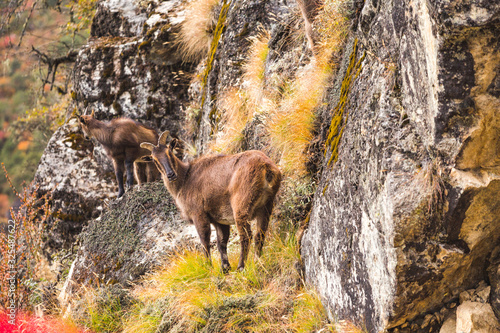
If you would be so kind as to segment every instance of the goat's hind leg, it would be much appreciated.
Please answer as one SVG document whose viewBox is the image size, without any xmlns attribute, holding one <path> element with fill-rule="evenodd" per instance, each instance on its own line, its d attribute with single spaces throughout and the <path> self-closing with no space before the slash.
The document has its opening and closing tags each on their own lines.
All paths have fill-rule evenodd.
<svg viewBox="0 0 500 333">
<path fill-rule="evenodd" d="M 249 193 L 243 196 L 236 196 L 232 198 L 231 203 L 232 208 L 233 206 L 233 211 L 235 223 L 239 234 L 241 247 L 241 252 L 239 261 L 238 268 L 241 272 L 244 269 L 246 260 L 248 255 L 250 243 L 252 239 L 252 232 L 251 227 L 249 220 L 254 209 L 255 202 L 257 202 L 257 198 L 259 197 L 260 193 Z"/>
<path fill-rule="evenodd" d="M 274 203 L 273 198 L 269 198 L 271 199 L 262 207 L 260 207 L 256 213 L 256 229 L 257 227 L 255 238 L 255 253 L 259 258 L 262 253 L 262 249 L 264 244 L 266 231 L 267 231 L 270 217 L 273 207 Z"/>
<path fill-rule="evenodd" d="M 118 193 L 118 198 L 120 198 L 124 193 L 123 177 L 124 175 L 124 164 L 123 160 L 121 160 L 113 159 L 113 165 L 115 173 L 116 178 L 118 183 L 119 192 Z"/>
<path fill-rule="evenodd" d="M 252 236 L 251 226 L 248 220 L 248 214 L 243 215 L 237 214 L 235 220 L 239 235 L 240 239 L 241 252 L 240 255 L 238 267 L 238 270 L 242 271 L 244 269 L 246 260 L 248 255 L 250 242 L 251 242 Z"/>
<path fill-rule="evenodd" d="M 231 268 L 228 260 L 227 249 L 227 244 L 229 239 L 230 231 L 230 226 L 214 222 L 214 224 L 217 234 L 217 242 L 218 250 L 220 254 L 221 258 L 221 263 L 222 271 L 225 273 L 229 272 Z"/>
<path fill-rule="evenodd" d="M 127 177 L 127 183 L 126 181 L 127 189 L 127 190 L 131 188 L 133 186 L 134 178 L 134 162 L 129 160 L 125 160 L 125 165 Z"/>
</svg>

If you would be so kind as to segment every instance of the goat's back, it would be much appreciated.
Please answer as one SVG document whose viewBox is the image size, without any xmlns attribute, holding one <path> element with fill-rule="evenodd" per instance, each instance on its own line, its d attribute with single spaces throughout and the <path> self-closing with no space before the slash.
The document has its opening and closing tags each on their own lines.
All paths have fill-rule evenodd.
<svg viewBox="0 0 500 333">
<path fill-rule="evenodd" d="M 182 195 L 185 199 L 187 206 L 194 208 L 201 203 L 204 210 L 209 212 L 216 219 L 228 220 L 232 219 L 232 212 L 236 205 L 247 205 L 249 215 L 253 215 L 254 206 L 265 205 L 269 200 L 273 200 L 279 188 L 281 180 L 281 173 L 278 168 L 264 153 L 255 150 L 227 156 L 207 156 L 194 161 L 191 164 Z"/>
<path fill-rule="evenodd" d="M 152 128 L 144 125 L 131 119 L 127 118 L 117 118 L 119 119 L 114 119 L 108 124 L 112 132 L 112 139 L 113 145 L 127 147 L 139 147 L 142 142 L 156 143 L 158 139 L 158 135 L 156 131 Z"/>
</svg>

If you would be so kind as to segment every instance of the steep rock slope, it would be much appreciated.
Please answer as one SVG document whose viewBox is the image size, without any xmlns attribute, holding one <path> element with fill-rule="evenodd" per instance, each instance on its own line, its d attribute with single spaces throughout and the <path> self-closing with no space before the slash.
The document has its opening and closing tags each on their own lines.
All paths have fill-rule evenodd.
<svg viewBox="0 0 500 333">
<path fill-rule="evenodd" d="M 333 118 L 322 175 L 314 200 L 309 226 L 303 238 L 302 251 L 307 281 L 317 287 L 331 316 L 363 322 L 371 333 L 402 325 L 401 331 L 412 331 L 408 323 L 427 313 L 439 310 L 443 304 L 457 300 L 460 292 L 475 286 L 486 277 L 490 255 L 497 245 L 500 234 L 500 168 L 499 151 L 500 141 L 498 79 L 500 65 L 499 22 L 500 7 L 496 1 L 471 2 L 467 1 L 408 1 L 365 1 L 353 39 L 346 53 L 341 92 L 329 100 Z"/>
<path fill-rule="evenodd" d="M 52 137 L 42 157 L 35 178 L 42 192 L 52 192 L 54 215 L 51 219 L 58 223 L 51 233 L 47 248 L 48 253 L 61 248 L 69 248 L 88 220 L 98 217 L 109 200 L 116 196 L 116 183 L 112 166 L 99 145 L 84 141 L 75 117 L 75 113 L 89 113 L 94 109 L 98 120 L 108 120 L 118 116 L 126 116 L 162 130 L 170 129 L 174 134 L 182 135 L 183 106 L 187 99 L 188 76 L 193 66 L 181 61 L 170 42 L 184 18 L 184 6 L 182 1 L 151 2 L 144 6 L 140 1 L 119 1 L 100 1 L 93 22 L 89 42 L 79 52 L 73 72 L 73 104 L 70 110 L 70 118 Z"/>
<path fill-rule="evenodd" d="M 195 132 L 195 141 L 197 148 L 201 151 L 205 151 L 214 134 L 220 131 L 221 112 L 219 102 L 226 92 L 233 88 L 239 88 L 247 84 L 243 77 L 243 65 L 248 58 L 252 40 L 266 30 L 275 38 L 274 45 L 270 45 L 270 49 L 277 48 L 284 53 L 290 52 L 279 42 L 284 42 L 289 36 L 289 26 L 296 16 L 294 11 L 296 7 L 296 3 L 279 0 L 265 1 L 246 0 L 242 1 L 224 1 L 221 9 L 216 28 L 220 29 L 220 35 L 215 34 L 208 56 L 204 65 L 198 69 L 201 77 L 201 83 L 194 82 L 192 89 L 193 93 L 193 100 L 199 104 L 200 110 L 198 125 Z M 285 69 L 281 68 L 280 75 L 286 76 L 296 71 L 297 67 Z M 246 149 L 259 148 L 258 138 L 250 142 Z M 300 48 L 291 52 L 301 52 L 304 49 Z M 267 67 L 270 61 L 265 61 Z"/>
<path fill-rule="evenodd" d="M 447 317 L 423 315 L 454 307 L 461 298 L 465 304 L 477 294 L 499 314 L 498 242 L 500 234 L 500 203 L 497 193 L 500 188 L 499 135 L 500 58 L 499 53 L 499 5 L 492 1 L 411 1 L 379 0 L 353 3 L 354 23 L 339 73 L 330 80 L 331 87 L 317 117 L 324 122 L 315 144 L 317 150 L 328 133 L 327 146 L 308 227 L 302 240 L 302 254 L 307 282 L 316 287 L 331 318 L 348 319 L 366 326 L 369 331 L 425 332 L 438 329 Z M 219 14 L 208 53 L 195 70 L 180 60 L 172 39 L 178 23 L 184 19 L 183 3 L 175 0 L 152 2 L 112 0 L 101 2 L 93 22 L 91 41 L 80 51 L 74 74 L 74 105 L 80 110 L 95 110 L 100 120 L 124 115 L 183 135 L 183 104 L 196 104 L 194 138 L 198 151 L 206 151 L 209 143 L 221 130 L 222 109 L 218 103 L 229 89 L 248 86 L 243 72 L 252 39 L 265 30 L 269 32 L 268 53 L 265 59 L 263 86 L 287 80 L 314 61 L 313 53 L 307 48 L 295 2 L 246 0 L 221 2 L 217 9 Z M 73 118 L 55 134 L 46 150 L 36 178 L 43 190 L 52 190 L 62 232 L 53 237 L 58 246 L 69 245 L 87 221 L 98 216 L 114 193 L 114 178 L 106 158 L 97 148 L 91 158 L 92 147 L 83 142 Z M 245 127 L 242 149 L 265 148 L 266 132 L 258 116 Z M 110 270 L 90 267 L 107 279 L 128 282 L 127 273 L 119 263 Z M 150 225 L 154 237 L 161 237 L 161 223 L 154 219 Z M 139 250 L 131 269 L 139 268 L 143 253 Z M 79 257 L 80 273 L 85 271 L 83 252 Z M 187 76 L 191 71 L 196 77 L 188 87 Z M 491 289 L 483 288 L 481 280 L 489 281 Z M 486 289 L 491 291 L 491 298 L 483 297 Z M 470 299 L 460 296 L 461 292 L 469 293 Z"/>
</svg>

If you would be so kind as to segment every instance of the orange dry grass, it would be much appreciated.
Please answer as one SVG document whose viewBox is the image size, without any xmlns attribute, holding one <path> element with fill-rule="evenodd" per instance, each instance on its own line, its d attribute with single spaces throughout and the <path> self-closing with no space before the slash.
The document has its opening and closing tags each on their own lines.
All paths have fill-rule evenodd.
<svg viewBox="0 0 500 333">
<path fill-rule="evenodd" d="M 273 150 L 279 153 L 280 164 L 286 173 L 291 176 L 302 177 L 306 172 L 305 163 L 307 159 L 306 150 L 312 137 L 316 109 L 328 84 L 328 80 L 333 71 L 332 57 L 339 54 L 347 36 L 349 22 L 343 14 L 343 8 L 345 1 L 339 0 L 327 0 L 319 12 L 314 25 L 319 38 L 315 50 L 315 57 L 304 71 L 298 73 L 295 80 L 281 98 L 279 106 L 270 116 L 268 127 Z"/>
<path fill-rule="evenodd" d="M 270 142 L 269 150 L 273 153 L 285 173 L 289 176 L 300 178 L 306 174 L 307 148 L 313 135 L 316 108 L 319 104 L 328 84 L 328 80 L 333 71 L 332 58 L 340 53 L 348 30 L 348 22 L 343 13 L 344 0 L 326 0 L 316 19 L 315 28 L 319 37 L 314 57 L 308 66 L 299 70 L 293 82 L 288 82 L 282 93 L 277 87 L 265 86 L 265 68 L 268 51 L 269 35 L 266 31 L 251 39 L 252 43 L 249 49 L 249 56 L 244 66 L 243 83 L 239 90 L 235 89 L 226 92 L 219 100 L 218 106 L 223 115 L 223 130 L 217 135 L 211 149 L 217 151 L 235 152 L 240 148 L 244 130 L 249 121 L 257 114 L 265 116 Z"/>
<path fill-rule="evenodd" d="M 266 60 L 269 50 L 268 45 L 270 38 L 268 31 L 263 31 L 261 34 L 250 39 L 252 42 L 248 58 L 244 66 L 244 87 L 248 94 L 253 106 L 257 107 L 263 96 L 263 89 L 265 65 Z"/>
<path fill-rule="evenodd" d="M 194 0 L 187 5 L 186 12 L 186 20 L 181 24 L 181 28 L 178 36 L 177 43 L 179 44 L 181 52 L 185 61 L 198 61 L 207 55 L 212 39 L 212 33 L 211 33 L 217 22 L 217 16 L 213 13 L 220 0 Z"/>
<path fill-rule="evenodd" d="M 263 32 L 258 36 L 251 38 L 252 43 L 247 61 L 244 66 L 244 72 L 243 77 L 244 81 L 242 89 L 233 88 L 223 93 L 219 99 L 218 107 L 222 112 L 222 131 L 217 134 L 214 141 L 210 147 L 212 151 L 233 153 L 238 151 L 241 147 L 241 142 L 244 137 L 243 132 L 246 126 L 251 120 L 254 114 L 262 112 L 266 103 L 263 88 L 263 83 L 265 66 L 265 62 L 268 52 L 268 44 L 270 36 L 267 32 Z"/>
<path fill-rule="evenodd" d="M 305 162 L 307 158 L 305 152 L 309 143 L 312 138 L 312 134 L 315 117 L 315 109 L 319 103 L 323 95 L 329 77 L 331 73 L 331 69 L 328 62 L 316 60 L 310 66 L 302 75 L 296 78 L 289 91 L 285 93 L 278 109 L 271 113 L 268 123 L 268 128 L 272 146 L 275 151 L 280 153 L 279 162 L 286 174 L 297 176 L 302 176 L 305 172 Z"/>
<path fill-rule="evenodd" d="M 243 131 L 245 128 L 253 113 L 252 110 L 253 108 L 249 106 L 249 101 L 245 93 L 235 88 L 222 94 L 222 96 L 219 100 L 218 107 L 223 112 L 222 129 L 216 136 L 210 147 L 211 151 L 233 153 L 237 152 L 243 139 Z"/>
</svg>

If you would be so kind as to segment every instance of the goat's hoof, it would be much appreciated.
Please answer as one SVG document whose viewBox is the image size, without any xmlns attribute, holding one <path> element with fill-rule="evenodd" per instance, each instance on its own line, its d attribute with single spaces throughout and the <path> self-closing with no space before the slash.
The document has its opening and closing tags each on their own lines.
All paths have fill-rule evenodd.
<svg viewBox="0 0 500 333">
<path fill-rule="evenodd" d="M 222 272 L 223 274 L 227 274 L 229 273 L 231 269 L 230 265 L 226 265 L 228 266 L 222 266 Z"/>
<path fill-rule="evenodd" d="M 243 266 L 239 266 L 238 269 L 239 272 L 243 272 L 245 267 Z"/>
</svg>

